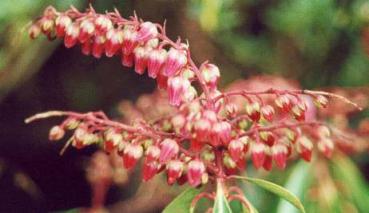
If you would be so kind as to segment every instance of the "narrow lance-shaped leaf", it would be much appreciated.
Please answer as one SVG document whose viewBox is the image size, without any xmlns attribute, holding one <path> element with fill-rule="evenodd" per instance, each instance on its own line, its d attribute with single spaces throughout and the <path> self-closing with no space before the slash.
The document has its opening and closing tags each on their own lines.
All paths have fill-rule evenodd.
<svg viewBox="0 0 369 213">
<path fill-rule="evenodd" d="M 179 195 L 169 204 L 166 207 L 163 211 L 163 213 L 184 213 L 193 212 L 194 209 L 190 209 L 191 203 L 195 196 L 201 192 L 201 189 L 191 188 L 188 189 L 184 191 Z"/>
<path fill-rule="evenodd" d="M 232 211 L 226 198 L 224 192 L 223 187 L 223 183 L 220 181 L 217 182 L 217 187 L 216 196 L 213 208 L 213 213 L 232 213 Z"/>
<path fill-rule="evenodd" d="M 297 208 L 303 213 L 305 213 L 305 210 L 302 204 L 298 198 L 293 194 L 286 189 L 278 185 L 268 181 L 261 179 L 253 178 L 238 176 L 232 176 L 235 178 L 247 181 L 257 185 L 262 188 L 271 192 L 286 200 L 292 204 Z"/>
<path fill-rule="evenodd" d="M 301 198 L 302 198 L 308 189 L 311 183 L 313 176 L 308 174 L 311 172 L 310 166 L 312 165 L 306 163 L 302 161 L 301 161 L 295 165 L 284 186 L 287 190 L 289 190 L 296 195 Z M 283 200 L 281 200 L 278 205 L 276 213 L 294 213 L 299 211 L 293 207 Z"/>
</svg>

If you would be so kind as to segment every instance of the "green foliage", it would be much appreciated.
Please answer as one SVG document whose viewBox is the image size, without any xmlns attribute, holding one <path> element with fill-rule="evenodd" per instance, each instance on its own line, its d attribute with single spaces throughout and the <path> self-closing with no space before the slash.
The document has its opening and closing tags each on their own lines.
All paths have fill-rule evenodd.
<svg viewBox="0 0 369 213">
<path fill-rule="evenodd" d="M 262 1 L 218 0 L 210 3 L 204 0 L 192 0 L 190 5 L 191 11 L 191 17 L 196 17 L 203 28 L 222 48 L 222 54 L 237 64 L 240 69 L 244 69 L 242 74 L 247 76 L 250 71 L 262 73 L 275 73 L 299 80 L 307 88 L 334 85 L 349 86 L 368 85 L 368 78 L 362 78 L 369 74 L 369 57 L 364 54 L 361 39 L 362 29 L 369 24 L 369 3 L 364 0 L 344 1 L 322 0 L 312 0 Z M 230 66 L 224 65 L 228 72 L 238 72 Z"/>
<path fill-rule="evenodd" d="M 188 188 L 179 195 L 168 205 L 166 207 L 163 211 L 163 213 L 183 213 L 194 212 L 195 209 L 193 208 L 189 208 L 191 207 L 191 203 L 193 199 L 193 198 L 201 192 L 201 189 L 192 188 Z"/>
<path fill-rule="evenodd" d="M 309 174 L 311 173 L 310 164 L 309 164 L 305 162 L 301 161 L 294 165 L 294 166 L 284 186 L 286 189 L 293 193 L 302 200 L 311 183 L 312 176 Z M 276 213 L 296 213 L 299 212 L 285 201 L 281 199 L 276 209 Z"/>
<path fill-rule="evenodd" d="M 218 182 L 217 185 L 216 197 L 215 198 L 213 210 L 214 213 L 232 213 L 232 211 L 226 198 L 224 192 L 225 194 L 222 183 Z"/>
<path fill-rule="evenodd" d="M 286 189 L 278 185 L 268 181 L 261 179 L 238 176 L 234 176 L 238 179 L 250 182 L 268 191 L 273 193 L 282 198 L 286 200 L 292 204 L 297 208 L 303 213 L 305 213 L 305 210 L 302 204 L 298 198 L 296 196 Z"/>
</svg>

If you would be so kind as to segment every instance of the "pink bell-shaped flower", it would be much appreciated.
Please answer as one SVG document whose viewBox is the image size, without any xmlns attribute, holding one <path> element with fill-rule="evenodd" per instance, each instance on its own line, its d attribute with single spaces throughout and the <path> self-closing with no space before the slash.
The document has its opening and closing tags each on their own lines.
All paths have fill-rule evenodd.
<svg viewBox="0 0 369 213">
<path fill-rule="evenodd" d="M 136 164 L 139 158 L 141 158 L 143 154 L 143 149 L 141 145 L 133 144 L 128 144 L 125 148 L 123 154 L 123 164 L 126 169 L 128 169 L 133 168 Z"/>
<path fill-rule="evenodd" d="M 216 65 L 212 64 L 205 64 L 200 67 L 200 71 L 207 85 L 211 87 L 209 88 L 215 88 L 220 77 L 220 73 L 219 69 Z"/>
<path fill-rule="evenodd" d="M 172 77 L 168 79 L 168 87 L 167 87 L 169 99 L 169 103 L 174 106 L 179 106 L 182 100 L 182 96 L 190 86 L 190 84 L 189 80 L 184 78 L 180 76 L 175 76 L 177 77 Z"/>
<path fill-rule="evenodd" d="M 313 144 L 306 136 L 301 136 L 303 137 L 299 137 L 296 142 L 296 149 L 297 151 L 304 160 L 309 162 L 311 159 L 312 154 Z"/>
<path fill-rule="evenodd" d="M 80 25 L 80 32 L 78 38 L 78 40 L 82 43 L 83 43 L 90 39 L 90 37 L 94 34 L 95 30 L 95 26 L 93 22 L 89 19 L 85 19 L 87 20 L 83 20 Z"/>
<path fill-rule="evenodd" d="M 145 42 L 151 39 L 156 37 L 158 35 L 158 31 L 156 25 L 151 22 L 144 22 L 140 24 L 140 28 L 137 34 L 136 40 L 139 42 Z"/>
<path fill-rule="evenodd" d="M 113 24 L 112 22 L 107 16 L 103 15 L 100 15 L 95 19 L 94 24 L 95 22 L 95 26 L 97 30 L 102 32 L 106 32 L 112 28 L 113 28 Z"/>
<path fill-rule="evenodd" d="M 77 24 L 70 24 L 66 29 L 66 33 L 64 39 L 64 43 L 67 48 L 70 48 L 76 45 L 80 31 L 79 25 Z"/>
<path fill-rule="evenodd" d="M 191 161 L 188 164 L 187 176 L 188 182 L 191 186 L 195 187 L 201 184 L 202 183 L 202 179 L 206 169 L 204 164 L 201 160 L 195 159 Z"/>
<path fill-rule="evenodd" d="M 166 60 L 167 56 L 167 51 L 163 49 L 154 49 L 153 51 L 152 49 L 148 55 L 147 61 L 148 73 L 149 77 L 153 78 L 155 79 L 163 66 Z"/>
<path fill-rule="evenodd" d="M 266 147 L 263 143 L 257 142 L 259 143 L 253 143 L 251 147 L 251 152 L 253 164 L 256 169 L 258 169 L 262 166 L 263 166 L 266 156 L 265 155 L 265 151 Z"/>
<path fill-rule="evenodd" d="M 134 54 L 135 68 L 135 72 L 141 75 L 144 73 L 147 65 L 147 59 L 146 55 L 147 51 L 144 47 L 136 47 L 134 50 Z"/>
<path fill-rule="evenodd" d="M 128 55 L 130 55 L 133 51 L 135 47 L 137 44 L 136 39 L 137 35 L 137 31 L 130 27 L 125 27 L 123 31 L 123 39 L 122 48 L 123 54 Z"/>
<path fill-rule="evenodd" d="M 244 152 L 243 154 L 244 146 L 245 146 L 243 142 L 239 139 L 235 139 L 231 141 L 230 142 L 228 145 L 228 150 L 230 155 L 233 160 L 237 162 L 241 157 L 242 159 Z"/>
<path fill-rule="evenodd" d="M 229 142 L 231 138 L 231 125 L 227 122 L 223 121 L 221 122 L 217 122 L 213 124 L 211 131 L 211 136 L 210 143 L 215 146 L 223 145 L 227 145 Z"/>
<path fill-rule="evenodd" d="M 115 55 L 116 53 L 121 47 L 123 40 L 123 32 L 120 30 L 111 28 L 108 32 L 107 30 L 106 36 L 105 49 L 105 53 L 107 57 L 111 57 Z"/>
<path fill-rule="evenodd" d="M 166 138 L 168 139 L 164 139 L 160 144 L 160 154 L 159 161 L 160 163 L 164 163 L 175 157 L 178 153 L 179 151 L 179 147 L 176 141 L 172 139 Z"/>
<path fill-rule="evenodd" d="M 146 158 L 143 165 L 143 169 L 142 174 L 143 181 L 148 181 L 154 177 L 157 173 L 159 168 L 159 163 L 157 161 L 153 161 L 149 160 Z"/>
<path fill-rule="evenodd" d="M 287 155 L 288 151 L 285 145 L 279 144 L 275 144 L 271 149 L 273 159 L 276 164 L 277 167 L 281 169 L 284 169 L 286 167 Z"/>
<path fill-rule="evenodd" d="M 61 15 L 57 17 L 55 21 L 56 27 L 56 36 L 60 38 L 64 36 L 65 34 L 66 29 L 72 22 L 71 18 L 69 16 L 65 15 Z"/>
<path fill-rule="evenodd" d="M 168 53 L 166 62 L 164 66 L 164 75 L 169 77 L 173 76 L 173 75 L 187 64 L 187 56 L 185 52 L 186 51 L 175 49 L 176 48 L 171 48 Z"/>
<path fill-rule="evenodd" d="M 166 168 L 167 172 L 167 181 L 169 185 L 172 185 L 182 174 L 184 166 L 182 162 L 178 160 L 171 160 L 173 161 L 169 161 Z"/>
</svg>

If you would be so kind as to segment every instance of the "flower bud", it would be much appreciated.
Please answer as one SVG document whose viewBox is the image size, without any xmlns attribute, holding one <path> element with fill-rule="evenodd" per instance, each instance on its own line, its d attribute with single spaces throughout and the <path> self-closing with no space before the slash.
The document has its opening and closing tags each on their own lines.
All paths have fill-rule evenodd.
<svg viewBox="0 0 369 213">
<path fill-rule="evenodd" d="M 186 120 L 185 116 L 181 114 L 178 114 L 173 117 L 172 116 L 171 122 L 176 132 L 180 132 L 184 126 L 186 122 Z"/>
<path fill-rule="evenodd" d="M 63 138 L 65 133 L 64 129 L 59 126 L 54 126 L 50 129 L 49 136 L 49 140 L 51 141 L 55 141 L 59 140 Z"/>
<path fill-rule="evenodd" d="M 286 146 L 281 144 L 276 144 L 271 148 L 272 154 L 273 159 L 276 164 L 277 167 L 281 169 L 284 169 L 286 167 L 287 155 L 287 151 L 288 153 Z"/>
<path fill-rule="evenodd" d="M 305 136 L 301 136 L 303 137 L 298 138 L 296 142 L 296 149 L 297 151 L 300 155 L 305 161 L 310 162 L 312 153 L 313 145 L 311 141 Z"/>
<path fill-rule="evenodd" d="M 195 88 L 193 86 L 189 86 L 187 90 L 185 90 L 185 91 L 182 95 L 182 101 L 186 103 L 190 102 L 195 99 L 196 96 L 197 98 L 197 92 Z"/>
<path fill-rule="evenodd" d="M 31 39 L 34 39 L 38 37 L 41 31 L 41 29 L 39 25 L 37 24 L 32 24 L 28 31 L 28 33 Z"/>
<path fill-rule="evenodd" d="M 334 145 L 333 141 L 329 138 L 323 138 L 325 139 L 321 139 L 318 143 L 318 150 L 324 154 L 327 158 L 330 158 L 332 155 L 334 147 Z"/>
<path fill-rule="evenodd" d="M 41 19 L 40 22 L 41 31 L 45 34 L 50 34 L 52 30 L 53 32 L 54 26 L 54 20 L 48 17 L 45 17 Z"/>
<path fill-rule="evenodd" d="M 95 27 L 97 30 L 102 32 L 106 32 L 112 28 L 113 28 L 113 26 L 112 22 L 107 16 L 103 15 L 99 15 L 95 20 Z"/>
<path fill-rule="evenodd" d="M 215 160 L 215 155 L 213 150 L 211 149 L 205 149 L 205 150 L 201 152 L 201 158 L 206 162 L 211 162 Z"/>
<path fill-rule="evenodd" d="M 212 64 L 204 64 L 204 65 L 200 67 L 200 71 L 207 85 L 211 88 L 215 88 L 220 77 L 220 73 L 219 69 L 216 65 Z"/>
<path fill-rule="evenodd" d="M 135 47 L 137 44 L 136 39 L 137 33 L 133 28 L 129 27 L 125 27 L 123 31 L 123 37 L 122 50 L 124 55 L 130 55 L 133 51 Z"/>
<path fill-rule="evenodd" d="M 112 129 L 109 129 L 105 134 L 105 138 L 104 147 L 105 151 L 110 152 L 120 143 L 123 141 L 123 137 L 122 134 L 117 133 L 116 130 Z"/>
<path fill-rule="evenodd" d="M 121 62 L 123 66 L 128 67 L 132 67 L 134 62 L 134 55 L 132 52 L 130 55 L 122 54 L 121 57 Z"/>
<path fill-rule="evenodd" d="M 317 107 L 325 108 L 328 104 L 328 100 L 325 96 L 321 95 L 317 95 L 314 101 L 314 102 Z"/>
<path fill-rule="evenodd" d="M 64 38 L 64 43 L 67 48 L 70 48 L 76 45 L 78 37 L 80 32 L 80 28 L 79 28 L 78 24 L 75 23 L 70 25 L 66 28 L 66 34 Z"/>
<path fill-rule="evenodd" d="M 182 95 L 190 86 L 190 82 L 186 79 L 183 78 L 179 76 L 177 77 L 173 77 L 168 79 L 168 89 L 167 87 L 168 93 L 169 103 L 174 106 L 179 106 L 182 100 Z"/>
<path fill-rule="evenodd" d="M 263 142 L 269 146 L 273 146 L 275 142 L 275 138 L 273 134 L 270 132 L 263 131 L 259 133 L 259 135 Z"/>
<path fill-rule="evenodd" d="M 84 141 L 85 141 L 86 136 L 88 133 L 85 127 L 81 125 L 81 126 L 76 129 L 73 136 L 74 138 L 72 145 L 78 149 L 80 149 L 84 147 L 85 145 Z"/>
<path fill-rule="evenodd" d="M 329 138 L 331 135 L 330 129 L 326 126 L 319 126 L 317 130 L 317 135 L 318 133 L 319 138 Z"/>
<path fill-rule="evenodd" d="M 140 24 L 140 28 L 137 34 L 136 40 L 139 42 L 145 42 L 151 39 L 156 37 L 158 35 L 158 31 L 156 25 L 151 22 L 144 22 Z"/>
<path fill-rule="evenodd" d="M 296 120 L 300 121 L 304 121 L 305 119 L 306 106 L 305 103 L 298 103 L 297 105 L 293 106 L 292 111 L 293 114 Z"/>
<path fill-rule="evenodd" d="M 230 103 L 232 104 L 227 104 L 225 107 L 226 115 L 231 118 L 235 117 L 238 111 L 238 109 L 237 105 Z"/>
<path fill-rule="evenodd" d="M 194 127 L 196 135 L 196 139 L 200 141 L 204 141 L 207 140 L 208 137 L 211 129 L 211 124 L 209 120 L 205 119 L 200 119 L 195 122 Z"/>
<path fill-rule="evenodd" d="M 166 168 L 167 172 L 167 181 L 169 185 L 172 185 L 182 174 L 184 166 L 182 162 L 178 160 L 171 160 L 173 161 L 169 161 Z"/>
<path fill-rule="evenodd" d="M 275 111 L 273 107 L 269 105 L 266 105 L 262 107 L 261 110 L 261 114 L 265 120 L 270 121 L 272 121 L 275 113 Z"/>
<path fill-rule="evenodd" d="M 188 181 L 191 186 L 195 187 L 201 184 L 202 183 L 202 179 L 206 169 L 204 164 L 201 160 L 195 159 L 188 163 L 187 177 Z"/>
<path fill-rule="evenodd" d="M 96 35 L 94 38 L 94 40 L 92 48 L 92 55 L 96 58 L 101 58 L 103 51 L 104 53 L 104 48 L 106 40 L 105 36 L 101 35 Z"/>
<path fill-rule="evenodd" d="M 181 76 L 186 79 L 190 79 L 189 80 L 194 78 L 195 76 L 195 75 L 194 71 L 189 68 L 184 68 L 181 72 Z"/>
<path fill-rule="evenodd" d="M 252 103 L 247 105 L 246 107 L 246 111 L 251 120 L 255 122 L 258 122 L 260 118 L 260 104 L 258 102 L 254 102 Z"/>
<path fill-rule="evenodd" d="M 154 145 L 150 146 L 149 146 L 146 151 L 146 159 L 149 161 L 157 160 L 160 156 L 160 151 L 159 147 L 158 147 Z"/>
<path fill-rule="evenodd" d="M 159 45 L 159 39 L 157 38 L 153 38 L 155 39 L 151 39 L 146 42 L 144 46 L 146 47 L 144 48 L 154 49 L 158 47 Z"/>
<path fill-rule="evenodd" d="M 153 78 L 155 79 L 157 75 L 160 71 L 164 64 L 167 57 L 167 51 L 164 49 L 154 49 L 153 51 L 152 49 L 148 55 L 147 64 L 149 77 Z"/>
<path fill-rule="evenodd" d="M 245 144 L 239 139 L 235 139 L 231 141 L 230 142 L 228 146 L 228 150 L 230 155 L 233 160 L 237 162 L 237 161 L 243 157 L 243 152 Z"/>
<path fill-rule="evenodd" d="M 66 15 L 61 15 L 57 17 L 55 21 L 56 27 L 56 33 L 57 37 L 61 38 L 62 37 L 65 35 L 66 28 L 71 24 L 72 24 L 72 21 L 70 17 Z"/>
<path fill-rule="evenodd" d="M 69 118 L 65 121 L 65 126 L 67 130 L 71 130 L 76 129 L 79 125 L 80 123 L 81 122 L 76 119 L 71 117 Z"/>
<path fill-rule="evenodd" d="M 280 95 L 280 97 L 279 95 L 275 101 L 276 105 L 280 108 L 285 112 L 286 112 L 286 113 L 290 111 L 292 107 L 292 103 L 288 95 Z"/>
<path fill-rule="evenodd" d="M 230 155 L 226 154 L 223 157 L 223 163 L 226 168 L 231 169 L 235 169 L 237 166 L 236 161 L 235 163 L 234 157 L 233 159 Z"/>
<path fill-rule="evenodd" d="M 159 166 L 160 166 L 158 162 L 157 161 L 153 161 L 146 159 L 143 165 L 143 170 L 142 177 L 144 182 L 148 181 L 154 177 L 158 172 Z"/>
<path fill-rule="evenodd" d="M 143 154 L 143 149 L 141 145 L 133 144 L 128 144 L 125 148 L 123 154 L 123 165 L 126 169 L 130 169 L 134 167 L 136 164 L 139 158 L 141 158 Z"/>
<path fill-rule="evenodd" d="M 182 50 L 178 50 L 174 48 L 171 48 L 168 53 L 166 62 L 163 69 L 164 69 L 164 75 L 169 77 L 173 76 L 173 75 L 187 64 L 187 58 L 186 53 Z"/>
<path fill-rule="evenodd" d="M 141 75 L 144 73 L 147 65 L 147 58 L 146 54 L 147 50 L 143 47 L 139 47 L 141 46 L 134 48 L 134 54 L 135 68 L 135 72 Z"/>
<path fill-rule="evenodd" d="M 256 169 L 258 169 L 262 166 L 263 166 L 266 156 L 265 157 L 265 152 L 266 146 L 262 143 L 253 143 L 251 147 L 251 152 L 253 164 Z"/>
<path fill-rule="evenodd" d="M 107 57 L 111 57 L 115 55 L 117 51 L 121 48 L 121 45 L 123 41 L 123 33 L 121 30 L 112 28 L 108 32 L 107 30 L 106 36 L 105 49 L 105 53 Z"/>
<path fill-rule="evenodd" d="M 90 39 L 90 37 L 94 34 L 95 30 L 95 26 L 93 22 L 91 20 L 87 19 L 86 19 L 82 21 L 80 25 L 80 32 L 78 38 L 78 40 L 82 43 L 83 43 Z"/>
<path fill-rule="evenodd" d="M 172 139 L 168 139 L 168 138 L 162 141 L 160 145 L 160 154 L 159 161 L 160 163 L 164 163 L 175 157 L 178 153 L 179 151 L 179 147 L 176 141 Z"/>
<path fill-rule="evenodd" d="M 231 138 L 231 126 L 228 122 L 222 121 L 224 122 L 218 122 L 214 124 L 211 130 L 211 138 L 210 143 L 215 146 L 218 146 L 223 144 L 226 145 L 228 144 Z"/>
</svg>

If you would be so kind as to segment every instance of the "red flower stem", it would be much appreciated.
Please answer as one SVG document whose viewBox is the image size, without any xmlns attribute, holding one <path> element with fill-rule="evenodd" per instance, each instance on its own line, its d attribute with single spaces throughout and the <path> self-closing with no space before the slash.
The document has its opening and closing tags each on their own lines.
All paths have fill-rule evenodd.
<svg viewBox="0 0 369 213">
<path fill-rule="evenodd" d="M 297 94 L 304 94 L 312 96 L 321 95 L 335 98 L 339 99 L 348 104 L 352 105 L 359 110 L 362 110 L 362 107 L 358 106 L 359 105 L 342 96 L 333 93 L 321 91 L 303 90 L 280 90 L 271 88 L 264 91 L 252 91 L 242 90 L 227 92 L 225 92 L 222 94 L 212 99 L 215 103 L 221 99 L 224 98 L 231 96 L 239 96 L 256 95 L 254 96 L 262 95 L 283 94 L 290 94 L 295 96 Z"/>
<path fill-rule="evenodd" d="M 104 126 L 108 126 L 117 128 L 130 132 L 134 133 L 138 133 L 141 135 L 155 139 L 160 138 L 160 136 L 173 137 L 179 137 L 174 133 L 169 133 L 155 130 L 152 128 L 148 129 L 144 129 L 131 126 L 118 122 L 109 120 L 105 118 L 100 118 L 96 117 L 96 113 L 97 112 L 82 113 L 73 112 L 67 111 L 47 111 L 49 112 L 40 113 L 26 119 L 24 123 L 29 123 L 34 121 L 51 117 L 69 116 L 77 119 L 91 121 L 97 124 Z M 97 115 L 101 115 L 101 111 L 100 113 L 99 111 Z"/>
<path fill-rule="evenodd" d="M 191 207 L 193 210 L 196 206 L 196 205 L 200 199 L 204 198 L 208 198 L 210 200 L 214 200 L 215 197 L 214 194 L 211 194 L 207 192 L 203 192 L 201 193 L 200 193 L 194 197 L 191 203 Z"/>
<path fill-rule="evenodd" d="M 252 212 L 251 206 L 250 204 L 243 195 L 238 194 L 236 195 L 230 195 L 228 199 L 229 199 L 229 201 L 235 200 L 239 200 L 249 211 L 250 212 Z"/>
<path fill-rule="evenodd" d="M 218 169 L 217 174 L 216 172 L 217 180 L 220 179 L 225 179 L 223 178 L 227 175 L 225 175 L 223 165 L 224 167 L 222 160 L 223 162 L 223 156 L 222 156 L 223 154 L 221 150 L 215 150 L 216 166 Z"/>
<path fill-rule="evenodd" d="M 311 122 L 301 122 L 290 124 L 285 123 L 281 123 L 274 125 L 273 125 L 266 127 L 255 127 L 239 135 L 239 137 L 246 136 L 248 136 L 257 132 L 264 131 L 271 131 L 276 129 L 287 128 L 293 128 L 301 126 L 313 126 L 317 125 L 322 126 L 328 126 L 323 122 L 313 121 Z"/>
</svg>

